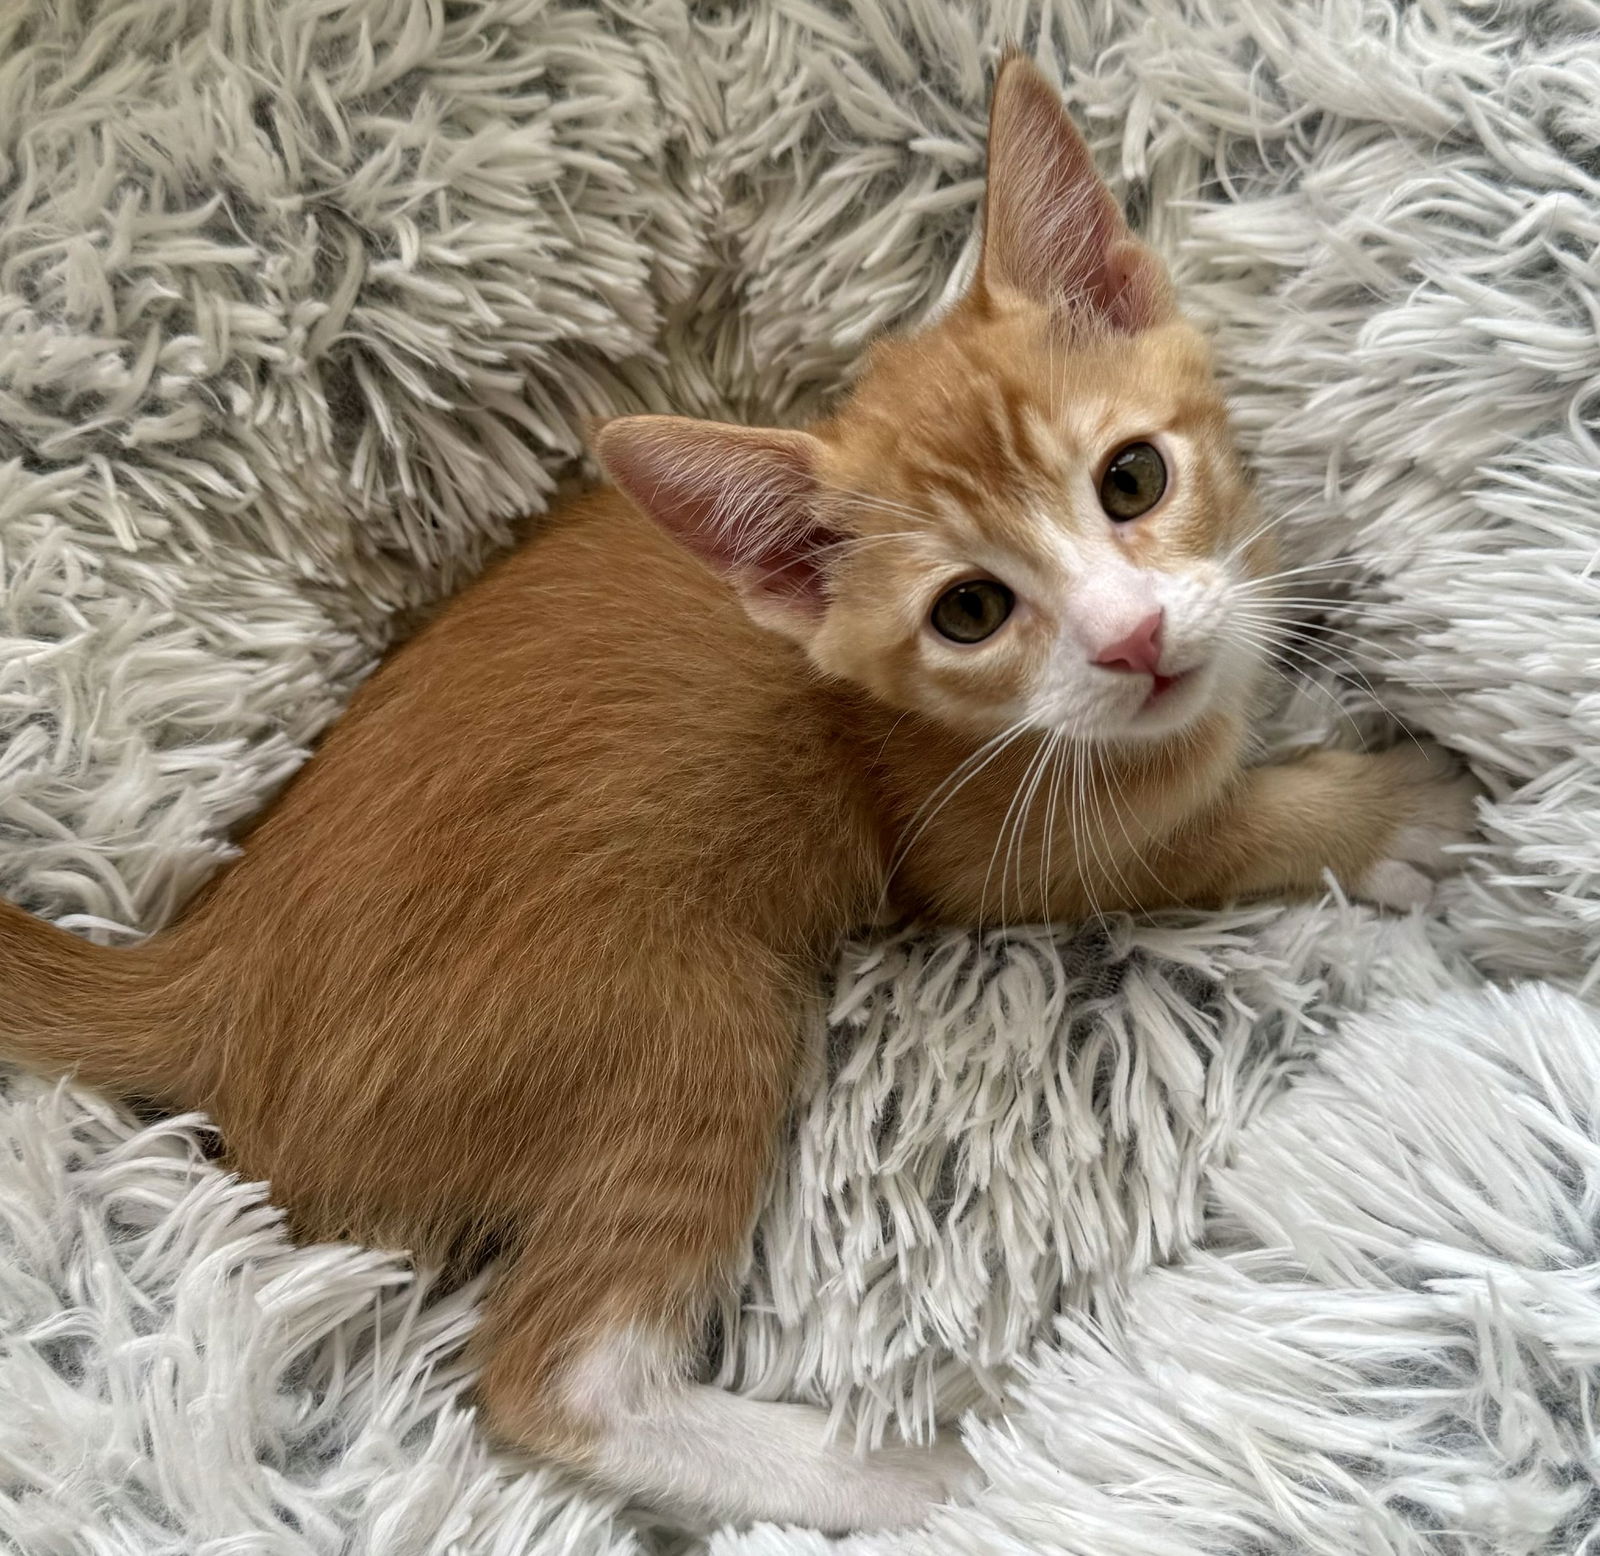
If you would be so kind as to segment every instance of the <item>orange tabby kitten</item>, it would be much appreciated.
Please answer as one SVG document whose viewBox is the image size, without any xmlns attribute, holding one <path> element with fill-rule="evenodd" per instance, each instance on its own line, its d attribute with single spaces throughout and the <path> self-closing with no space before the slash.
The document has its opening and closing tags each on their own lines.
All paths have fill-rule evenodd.
<svg viewBox="0 0 1600 1556">
<path fill-rule="evenodd" d="M 1319 888 L 1326 867 L 1356 892 L 1407 903 L 1471 817 L 1468 794 L 1416 754 L 1317 754 L 1285 766 L 1243 767 L 1245 714 L 1259 670 L 1245 618 L 1260 605 L 1269 562 L 1201 340 L 1176 312 L 1163 268 L 1131 235 L 1058 100 L 1030 64 L 1010 59 L 995 88 L 982 268 L 966 299 L 925 333 L 880 345 L 844 410 L 808 431 L 758 431 L 659 417 L 621 418 L 600 430 L 597 451 L 617 485 L 570 505 L 389 658 L 184 922 L 133 950 L 105 950 L 0 907 L 0 1039 L 25 1062 L 212 1114 L 237 1172 L 265 1179 L 301 1234 L 407 1246 L 429 1261 L 500 1248 L 504 1261 L 478 1338 L 483 1416 L 496 1437 L 688 1517 L 791 1520 L 835 1530 L 916 1522 L 965 1472 L 959 1447 L 856 1454 L 830 1442 L 822 1411 L 735 1397 L 689 1381 L 693 1341 L 710 1292 L 736 1264 L 792 1082 L 803 1001 L 837 939 L 883 910 L 949 920 L 1043 917 Z"/>
</svg>

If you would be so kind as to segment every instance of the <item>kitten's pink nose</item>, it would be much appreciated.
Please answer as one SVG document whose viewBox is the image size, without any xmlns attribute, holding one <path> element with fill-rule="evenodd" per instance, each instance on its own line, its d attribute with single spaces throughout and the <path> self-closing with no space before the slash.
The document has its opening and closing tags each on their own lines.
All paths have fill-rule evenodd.
<svg viewBox="0 0 1600 1556">
<path fill-rule="evenodd" d="M 1095 665 L 1109 669 L 1157 675 L 1162 643 L 1163 611 L 1158 607 L 1123 636 L 1105 647 L 1092 661 Z"/>
</svg>

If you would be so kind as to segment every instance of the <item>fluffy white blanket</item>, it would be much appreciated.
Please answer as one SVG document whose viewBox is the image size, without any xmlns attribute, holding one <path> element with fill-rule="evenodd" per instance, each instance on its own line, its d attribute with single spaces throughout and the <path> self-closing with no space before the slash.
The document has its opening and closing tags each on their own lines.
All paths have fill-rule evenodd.
<svg viewBox="0 0 1600 1556">
<path fill-rule="evenodd" d="M 1353 738 L 1395 717 L 1468 756 L 1491 789 L 1482 848 L 1430 917 L 1386 918 L 1341 903 L 998 937 L 908 938 L 847 953 L 741 1300 L 724 1314 L 711 1364 L 738 1386 L 835 1402 L 842 1432 L 918 1431 L 962 1411 L 990 1487 L 922 1534 L 854 1543 L 881 1552 L 1570 1554 L 1600 1541 L 1600 1019 L 1585 1001 L 1600 962 L 1600 18 L 1589 0 L 1403 4 L 1401 0 L 747 0 L 613 0 L 599 7 L 527 0 L 7 0 L 0 21 L 0 890 L 85 931 L 118 936 L 158 925 L 227 853 L 226 832 L 281 783 L 407 613 L 463 578 L 570 465 L 584 413 L 645 406 L 746 419 L 794 419 L 836 392 L 871 332 L 935 305 L 969 258 L 988 73 L 999 44 L 1018 38 L 1061 74 L 1111 173 L 1215 330 L 1243 436 L 1295 557 L 1349 565 L 1305 573 L 1308 629 L 1288 666 L 1276 739 Z M 197 1120 L 143 1126 L 81 1092 L 11 1077 L 0 1096 L 0 1541 L 23 1553 L 608 1553 L 666 1548 L 649 1525 L 542 1471 L 490 1458 L 473 1434 L 458 1355 L 475 1293 L 431 1291 L 392 1255 L 286 1245 L 261 1195 L 204 1164 Z M 716 1537 L 721 1555 L 820 1551 L 820 1536 L 767 1529 Z"/>
</svg>

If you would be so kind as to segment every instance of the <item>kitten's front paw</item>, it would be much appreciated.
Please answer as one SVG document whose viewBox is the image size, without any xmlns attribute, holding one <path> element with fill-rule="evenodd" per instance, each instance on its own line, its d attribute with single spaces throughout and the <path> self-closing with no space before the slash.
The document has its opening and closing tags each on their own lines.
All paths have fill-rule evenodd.
<svg viewBox="0 0 1600 1556">
<path fill-rule="evenodd" d="M 1407 862 L 1397 859 L 1386 859 L 1371 867 L 1356 885 L 1354 895 L 1364 901 L 1400 913 L 1431 904 L 1435 887 L 1435 880 Z"/>
<path fill-rule="evenodd" d="M 1458 761 L 1432 744 L 1399 747 L 1376 758 L 1389 769 L 1398 820 L 1383 859 L 1371 867 L 1354 887 L 1356 897 L 1400 912 L 1429 905 L 1437 879 L 1461 869 L 1461 857 L 1452 849 L 1470 840 L 1476 828 L 1476 801 L 1482 791 L 1474 779 L 1462 772 Z"/>
</svg>

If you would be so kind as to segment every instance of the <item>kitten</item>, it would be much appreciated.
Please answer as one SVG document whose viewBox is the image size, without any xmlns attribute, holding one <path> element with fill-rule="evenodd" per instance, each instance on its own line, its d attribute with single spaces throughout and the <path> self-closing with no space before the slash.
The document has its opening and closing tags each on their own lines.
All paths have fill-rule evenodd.
<svg viewBox="0 0 1600 1556">
<path fill-rule="evenodd" d="M 1010 58 L 995 87 L 981 269 L 967 297 L 926 332 L 879 345 L 845 409 L 808 431 L 759 431 L 648 415 L 606 423 L 596 447 L 616 486 L 575 501 L 391 656 L 182 923 L 132 950 L 101 949 L 0 906 L 0 1040 L 24 1062 L 212 1114 L 238 1173 L 267 1179 L 299 1235 L 406 1246 L 425 1261 L 503 1253 L 477 1343 L 482 1417 L 493 1436 L 688 1518 L 786 1520 L 838 1530 L 918 1522 L 967 1472 L 958 1446 L 857 1455 L 830 1442 L 820 1410 L 735 1397 L 689 1381 L 690 1355 L 709 1292 L 735 1268 L 789 1094 L 803 1010 L 820 965 L 843 934 L 882 913 L 971 922 L 1318 891 L 1327 867 L 1352 890 L 1405 905 L 1470 821 L 1470 794 L 1417 754 L 1316 754 L 1282 767 L 1242 765 L 1271 565 L 1200 336 L 1176 313 L 1165 271 L 1130 233 L 1057 98 L 1030 64 Z"/>
</svg>

